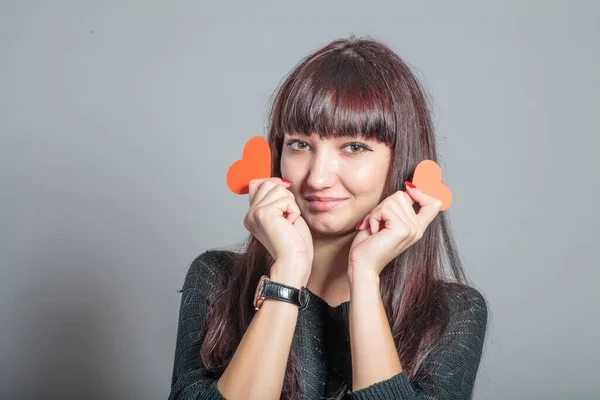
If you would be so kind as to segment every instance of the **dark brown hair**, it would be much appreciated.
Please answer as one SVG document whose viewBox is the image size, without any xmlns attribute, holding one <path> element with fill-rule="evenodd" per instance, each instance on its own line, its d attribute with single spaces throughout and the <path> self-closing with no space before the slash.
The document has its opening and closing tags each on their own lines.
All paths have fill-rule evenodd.
<svg viewBox="0 0 600 400">
<path fill-rule="evenodd" d="M 429 102 L 421 85 L 407 64 L 385 44 L 370 38 L 357 39 L 353 35 L 346 39 L 336 40 L 306 57 L 287 75 L 276 92 L 270 111 L 268 141 L 272 154 L 272 176 L 281 177 L 280 164 L 284 132 L 294 132 L 309 135 L 317 132 L 322 138 L 357 135 L 386 143 L 392 149 L 392 159 L 382 200 L 402 188 L 404 180 L 412 181 L 412 175 L 417 164 L 425 158 L 438 162 Z M 442 210 L 426 230 L 422 238 L 387 265 L 380 275 L 383 302 L 401 363 L 410 380 L 414 380 L 423 359 L 442 337 L 449 320 L 449 311 L 440 290 L 442 282 L 446 280 L 444 266 L 446 260 L 454 282 L 467 283 L 451 232 L 450 222 Z M 215 376 L 222 374 L 231 359 L 255 312 L 251 301 L 260 276 L 269 273 L 273 260 L 262 244 L 249 234 L 244 252 L 232 254 L 226 265 L 228 281 L 219 297 L 211 306 L 205 321 L 206 336 L 201 349 L 202 361 Z M 302 399 L 300 382 L 301 376 L 298 359 L 292 346 L 285 375 L 281 399 Z M 347 381 L 334 398 L 340 399 L 351 387 Z M 415 203 L 415 212 L 420 207 Z"/>
</svg>

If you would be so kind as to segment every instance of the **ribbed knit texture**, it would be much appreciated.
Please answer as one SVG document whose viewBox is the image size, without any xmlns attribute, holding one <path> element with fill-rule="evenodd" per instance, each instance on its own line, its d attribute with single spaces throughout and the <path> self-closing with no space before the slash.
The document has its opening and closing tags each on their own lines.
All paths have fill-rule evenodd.
<svg viewBox="0 0 600 400">
<path fill-rule="evenodd" d="M 426 358 L 415 381 L 411 383 L 405 371 L 390 378 L 345 395 L 346 400 L 382 400 L 387 399 L 414 400 L 471 399 L 474 384 L 482 353 L 487 323 L 487 307 L 483 296 L 474 288 L 457 283 L 446 283 L 451 315 L 450 323 L 441 342 Z M 169 400 L 224 400 L 216 385 L 218 378 L 207 375 L 199 355 L 203 337 L 201 326 L 209 305 L 225 280 L 222 272 L 223 250 L 210 250 L 197 257 L 189 268 L 182 289 L 176 347 Z M 292 344 L 300 358 L 303 379 L 302 386 L 306 400 L 328 399 L 344 382 L 351 382 L 352 376 L 349 329 L 349 301 L 333 307 L 309 290 L 309 308 L 300 311 Z"/>
</svg>

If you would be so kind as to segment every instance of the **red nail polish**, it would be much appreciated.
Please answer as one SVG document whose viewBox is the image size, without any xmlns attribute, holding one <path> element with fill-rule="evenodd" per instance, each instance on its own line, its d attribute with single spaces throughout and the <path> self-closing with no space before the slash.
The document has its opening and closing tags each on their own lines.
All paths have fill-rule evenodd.
<svg viewBox="0 0 600 400">
<path fill-rule="evenodd" d="M 283 182 L 291 185 L 292 183 L 292 182 L 286 179 L 281 178 L 283 179 L 282 180 Z"/>
<path fill-rule="evenodd" d="M 360 228 L 364 222 L 364 218 L 357 226 L 355 229 L 357 230 L 360 229 Z"/>
<path fill-rule="evenodd" d="M 410 182 L 409 181 L 405 181 L 406 186 L 407 186 L 414 189 L 415 187 L 416 189 L 416 186 Z"/>
</svg>

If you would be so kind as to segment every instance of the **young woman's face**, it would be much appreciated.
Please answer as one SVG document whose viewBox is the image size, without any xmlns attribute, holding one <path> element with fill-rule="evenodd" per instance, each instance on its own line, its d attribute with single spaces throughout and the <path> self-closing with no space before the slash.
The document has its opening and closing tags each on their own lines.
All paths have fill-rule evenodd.
<svg viewBox="0 0 600 400">
<path fill-rule="evenodd" d="M 285 133 L 281 158 L 281 173 L 283 178 L 290 180 L 293 184 L 288 188 L 294 195 L 303 217 L 311 229 L 325 233 L 336 233 L 354 231 L 356 226 L 381 200 L 391 159 L 391 150 L 385 143 L 353 137 L 321 139 L 317 133 L 307 137 L 303 135 Z M 315 202 L 308 200 L 309 196 L 342 198 L 340 202 Z"/>
</svg>

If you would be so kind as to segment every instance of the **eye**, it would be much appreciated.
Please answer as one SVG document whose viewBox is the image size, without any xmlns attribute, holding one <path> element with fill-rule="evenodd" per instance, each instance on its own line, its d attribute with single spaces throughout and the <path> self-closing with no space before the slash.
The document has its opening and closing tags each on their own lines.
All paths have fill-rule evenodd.
<svg viewBox="0 0 600 400">
<path fill-rule="evenodd" d="M 345 145 L 344 148 L 349 147 L 361 149 L 361 151 L 351 151 L 348 153 L 353 154 L 358 154 L 362 153 L 366 151 L 372 151 L 370 148 L 363 144 L 358 142 L 352 142 Z M 298 143 L 303 145 L 302 149 L 305 149 L 307 145 L 308 146 L 305 142 L 297 140 L 290 140 L 286 143 L 288 147 L 290 147 L 294 144 Z M 293 150 L 297 150 L 294 147 Z"/>
<path fill-rule="evenodd" d="M 356 152 L 350 152 L 354 154 L 359 154 L 364 152 L 367 151 L 372 151 L 367 146 L 361 143 L 357 142 L 353 142 L 348 144 L 344 147 L 352 146 L 355 148 L 357 147 L 363 150 Z"/>
<path fill-rule="evenodd" d="M 298 140 L 290 140 L 287 142 L 287 146 L 290 147 L 292 146 L 290 145 L 297 143 L 301 143 L 305 145 L 306 145 L 306 143 Z M 293 150 L 296 150 L 294 147 Z"/>
</svg>

